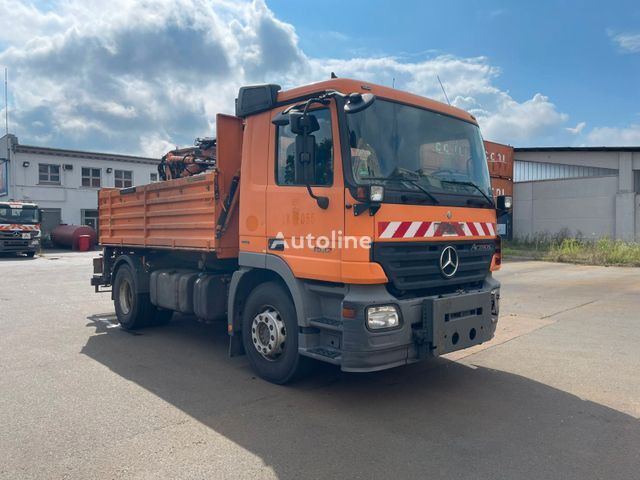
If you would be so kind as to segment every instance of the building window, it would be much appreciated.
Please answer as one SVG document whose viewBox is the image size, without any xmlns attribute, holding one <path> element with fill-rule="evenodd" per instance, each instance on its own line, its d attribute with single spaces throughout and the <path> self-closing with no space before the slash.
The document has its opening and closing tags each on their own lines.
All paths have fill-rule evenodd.
<svg viewBox="0 0 640 480">
<path fill-rule="evenodd" d="M 60 165 L 48 164 L 39 164 L 39 184 L 48 185 L 60 185 Z"/>
<path fill-rule="evenodd" d="M 133 173 L 132 171 L 124 170 L 115 170 L 114 173 L 115 188 L 126 188 L 134 186 L 132 181 Z"/>
<path fill-rule="evenodd" d="M 101 185 L 101 169 L 95 168 L 82 167 L 82 187 L 90 187 L 99 188 Z"/>
<path fill-rule="evenodd" d="M 318 121 L 320 129 L 312 134 L 315 138 L 315 169 L 311 184 L 318 186 L 330 186 L 333 181 L 333 148 L 331 122 L 331 114 L 329 109 L 325 108 L 312 111 Z M 277 185 L 304 185 L 304 165 L 296 161 L 295 143 L 296 137 L 291 131 L 289 126 L 277 128 L 277 154 L 276 175 Z"/>
<path fill-rule="evenodd" d="M 98 231 L 98 210 L 88 209 L 84 209 L 81 211 L 82 217 L 82 224 L 92 227 L 94 230 Z"/>
<path fill-rule="evenodd" d="M 150 173 L 150 182 L 157 182 L 158 180 L 158 174 L 156 173 Z"/>
</svg>

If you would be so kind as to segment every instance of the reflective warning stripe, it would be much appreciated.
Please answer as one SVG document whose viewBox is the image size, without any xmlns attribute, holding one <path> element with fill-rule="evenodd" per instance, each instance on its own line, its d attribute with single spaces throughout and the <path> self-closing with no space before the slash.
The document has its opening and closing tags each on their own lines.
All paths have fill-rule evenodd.
<svg viewBox="0 0 640 480">
<path fill-rule="evenodd" d="M 9 230 L 10 231 L 22 230 L 27 231 L 35 231 L 40 229 L 40 225 L 34 224 L 36 225 L 18 224 L 1 224 L 0 226 L 0 230 L 3 231 Z"/>
<path fill-rule="evenodd" d="M 487 236 L 495 236 L 496 228 L 495 224 L 488 222 L 440 222 L 418 221 L 389 221 L 387 222 L 378 222 L 378 238 L 384 239 L 389 238 L 419 238 L 442 237 L 464 237 Z"/>
</svg>

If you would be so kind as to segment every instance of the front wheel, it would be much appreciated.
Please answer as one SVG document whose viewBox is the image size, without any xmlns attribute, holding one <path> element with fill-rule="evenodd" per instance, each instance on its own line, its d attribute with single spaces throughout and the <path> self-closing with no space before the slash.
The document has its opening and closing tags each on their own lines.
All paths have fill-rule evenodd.
<svg viewBox="0 0 640 480">
<path fill-rule="evenodd" d="M 295 308 L 289 294 L 280 284 L 270 282 L 258 286 L 250 293 L 245 306 L 242 324 L 242 335 L 245 352 L 254 371 L 262 378 L 275 384 L 285 384 L 297 378 L 303 373 L 307 358 L 301 358 L 298 352 L 298 326 Z"/>
</svg>

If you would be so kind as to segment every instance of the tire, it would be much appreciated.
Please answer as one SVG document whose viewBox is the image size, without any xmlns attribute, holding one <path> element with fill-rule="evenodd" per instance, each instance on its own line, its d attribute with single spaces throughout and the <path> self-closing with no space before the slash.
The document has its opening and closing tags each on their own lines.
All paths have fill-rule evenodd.
<svg viewBox="0 0 640 480">
<path fill-rule="evenodd" d="M 277 283 L 269 282 L 258 286 L 250 293 L 245 305 L 242 322 L 242 336 L 244 348 L 251 366 L 257 375 L 270 382 L 277 384 L 284 384 L 300 378 L 306 370 L 306 358 L 301 357 L 298 352 L 298 325 L 295 308 L 287 290 Z M 279 330 L 279 326 L 284 328 L 284 332 Z"/>
<path fill-rule="evenodd" d="M 34 251 L 28 251 L 30 252 L 25 252 L 26 256 L 29 258 L 34 258 L 36 252 Z"/>
<path fill-rule="evenodd" d="M 113 286 L 114 296 L 114 303 L 117 318 L 122 328 L 126 330 L 133 330 L 147 326 L 152 323 L 156 309 L 151 303 L 148 293 L 137 293 L 135 285 L 135 279 L 132 269 L 127 265 L 122 265 L 117 272 Z"/>
</svg>

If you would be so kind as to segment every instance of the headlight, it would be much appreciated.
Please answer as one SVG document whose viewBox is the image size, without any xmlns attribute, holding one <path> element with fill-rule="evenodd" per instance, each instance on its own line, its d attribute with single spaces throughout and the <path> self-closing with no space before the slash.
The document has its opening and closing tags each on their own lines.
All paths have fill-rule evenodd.
<svg viewBox="0 0 640 480">
<path fill-rule="evenodd" d="M 504 202 L 506 210 L 507 209 L 511 209 L 513 205 L 513 197 L 511 196 L 505 196 L 505 202 Z"/>
<path fill-rule="evenodd" d="M 398 311 L 396 307 L 392 305 L 383 306 L 367 307 L 366 318 L 367 327 L 372 330 L 388 329 L 398 327 L 400 324 L 400 319 Z"/>
<path fill-rule="evenodd" d="M 495 289 L 491 291 L 491 312 L 492 316 L 497 317 L 499 314 L 500 291 L 499 289 Z"/>
</svg>

